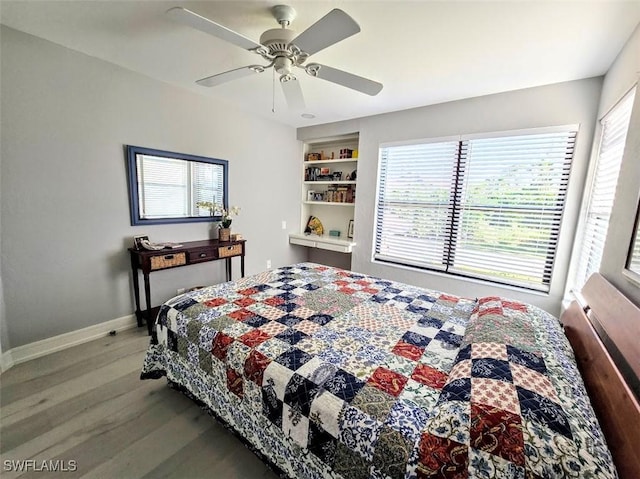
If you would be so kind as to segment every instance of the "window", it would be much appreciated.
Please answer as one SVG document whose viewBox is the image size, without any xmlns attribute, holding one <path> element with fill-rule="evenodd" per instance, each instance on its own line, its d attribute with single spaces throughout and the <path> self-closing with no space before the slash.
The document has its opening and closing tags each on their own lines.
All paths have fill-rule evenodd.
<svg viewBox="0 0 640 479">
<path fill-rule="evenodd" d="M 376 220 L 374 260 L 422 268 L 540 290 L 548 292 L 555 256 L 577 130 L 574 126 L 499 136 L 467 137 L 451 140 L 383 146 L 380 150 L 380 165 Z"/>
<path fill-rule="evenodd" d="M 583 286 L 590 275 L 599 270 L 603 252 L 621 164 L 635 93 L 635 89 L 627 94 L 601 121 L 602 129 L 596 164 L 589 195 L 586 217 L 580 243 L 580 247 L 577 266 L 572 285 L 578 289 Z"/>
</svg>

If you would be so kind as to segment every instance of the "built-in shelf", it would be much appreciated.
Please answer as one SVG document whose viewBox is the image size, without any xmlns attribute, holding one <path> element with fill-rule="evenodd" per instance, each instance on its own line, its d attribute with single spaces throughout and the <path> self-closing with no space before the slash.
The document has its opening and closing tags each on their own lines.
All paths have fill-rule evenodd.
<svg viewBox="0 0 640 479">
<path fill-rule="evenodd" d="M 313 205 L 321 205 L 342 206 L 355 206 L 355 203 L 351 202 L 352 203 L 346 202 L 339 202 L 317 201 L 303 201 L 304 204 Z"/>
<path fill-rule="evenodd" d="M 337 239 L 326 235 L 320 236 L 316 235 L 294 234 L 289 234 L 289 243 L 298 245 L 345 253 L 351 253 L 353 248 L 357 244 L 352 240 L 347 240 Z"/>
<path fill-rule="evenodd" d="M 347 162 L 357 162 L 359 158 L 347 158 L 337 159 L 333 158 L 335 159 L 316 160 L 312 161 L 304 161 L 304 165 L 307 166 L 307 165 L 320 164 L 342 163 Z"/>
<path fill-rule="evenodd" d="M 317 180 L 315 181 L 304 181 L 305 186 L 306 185 L 333 185 L 331 184 L 340 185 L 355 185 L 357 181 L 345 180 L 332 181 L 326 180 Z"/>
<path fill-rule="evenodd" d="M 300 229 L 295 233 L 289 235 L 289 243 L 297 245 L 345 253 L 351 253 L 356 243 L 348 236 L 353 234 L 354 224 L 357 178 L 359 135 L 355 133 L 328 138 L 323 138 L 306 142 L 302 161 Z M 321 222 L 324 233 L 320 236 L 305 234 L 311 217 L 315 217 Z M 309 158 L 324 158 L 310 161 Z M 340 158 L 340 156 L 354 156 L 347 158 Z M 330 235 L 330 233 L 339 234 L 339 236 Z"/>
</svg>

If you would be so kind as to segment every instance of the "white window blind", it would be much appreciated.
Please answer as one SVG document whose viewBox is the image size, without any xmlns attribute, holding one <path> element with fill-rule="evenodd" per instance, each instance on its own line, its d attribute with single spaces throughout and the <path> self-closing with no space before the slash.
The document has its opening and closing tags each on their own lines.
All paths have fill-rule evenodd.
<svg viewBox="0 0 640 479">
<path fill-rule="evenodd" d="M 573 283 L 574 288 L 581 288 L 591 274 L 598 271 L 600 266 L 618 179 L 635 93 L 635 87 L 601 120 L 602 125 L 601 138 L 596 161 L 595 172 L 593 176 L 588 203 L 577 268 Z"/>
<path fill-rule="evenodd" d="M 140 208 L 145 210 L 139 212 L 141 218 L 150 219 L 161 217 L 180 217 L 189 215 L 188 162 L 172 159 L 147 155 L 140 155 L 137 163 L 138 167 L 138 180 L 145 185 L 139 185 L 139 191 L 144 192 L 144 197 L 140 204 Z"/>
<path fill-rule="evenodd" d="M 210 216 L 211 212 L 205 208 L 200 208 L 196 206 L 198 202 L 211 202 L 215 204 L 224 204 L 223 169 L 209 163 L 191 162 L 192 170 L 193 197 L 191 203 L 199 216 Z"/>
<path fill-rule="evenodd" d="M 381 261 L 444 271 L 449 273 L 548 291 L 557 246 L 576 134 L 575 128 L 507 136 L 463 139 L 456 141 L 381 147 L 374 258 Z"/>
</svg>

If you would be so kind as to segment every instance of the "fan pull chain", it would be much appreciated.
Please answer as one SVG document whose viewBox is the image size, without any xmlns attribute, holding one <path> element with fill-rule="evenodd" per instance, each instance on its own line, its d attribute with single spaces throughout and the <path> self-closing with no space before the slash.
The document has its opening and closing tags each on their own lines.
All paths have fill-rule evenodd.
<svg viewBox="0 0 640 479">
<path fill-rule="evenodd" d="M 272 69 L 272 113 L 275 113 L 275 69 Z"/>
</svg>

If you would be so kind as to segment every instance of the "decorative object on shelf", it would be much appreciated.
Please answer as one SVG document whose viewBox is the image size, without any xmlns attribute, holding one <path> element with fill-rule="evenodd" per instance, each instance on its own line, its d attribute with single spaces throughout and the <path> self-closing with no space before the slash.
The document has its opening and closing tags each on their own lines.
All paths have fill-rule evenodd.
<svg viewBox="0 0 640 479">
<path fill-rule="evenodd" d="M 149 239 L 147 235 L 138 235 L 133 237 L 134 245 L 135 250 L 140 250 L 144 249 L 143 244 L 143 242 L 147 241 L 148 243 Z"/>
<path fill-rule="evenodd" d="M 321 235 L 325 232 L 322 224 L 318 218 L 314 216 L 310 216 L 305 229 L 304 234 L 310 234 Z"/>
<path fill-rule="evenodd" d="M 232 223 L 232 215 L 238 215 L 240 211 L 240 207 L 232 206 L 228 211 L 223 205 L 207 201 L 196 202 L 196 204 L 199 208 L 208 209 L 211 216 L 220 216 L 221 220 L 218 226 L 218 239 L 221 241 L 230 241 L 230 227 Z"/>
<path fill-rule="evenodd" d="M 231 241 L 238 241 L 243 239 L 243 238 L 242 234 L 236 233 L 232 234 L 231 235 Z"/>
<path fill-rule="evenodd" d="M 220 229 L 219 227 L 219 235 L 218 237 L 220 241 L 227 242 L 231 240 L 231 232 L 230 228 L 221 227 Z"/>
<path fill-rule="evenodd" d="M 315 191 L 311 190 L 310 189 L 307 193 L 307 201 L 314 201 L 315 199 Z"/>
<path fill-rule="evenodd" d="M 320 154 L 318 153 L 309 153 L 308 152 L 306 161 L 319 161 L 320 159 Z"/>
<path fill-rule="evenodd" d="M 351 173 L 350 178 L 352 181 L 356 181 L 357 177 L 357 170 L 355 170 Z"/>
<path fill-rule="evenodd" d="M 350 220 L 348 226 L 347 238 L 353 238 L 354 230 L 354 220 Z"/>
<path fill-rule="evenodd" d="M 330 236 L 335 237 L 340 237 L 340 233 L 341 234 L 339 230 L 330 230 L 329 233 Z"/>
<path fill-rule="evenodd" d="M 346 149 L 340 149 L 339 154 L 339 158 L 342 159 L 352 158 L 352 155 L 354 150 L 344 148 Z"/>
</svg>

